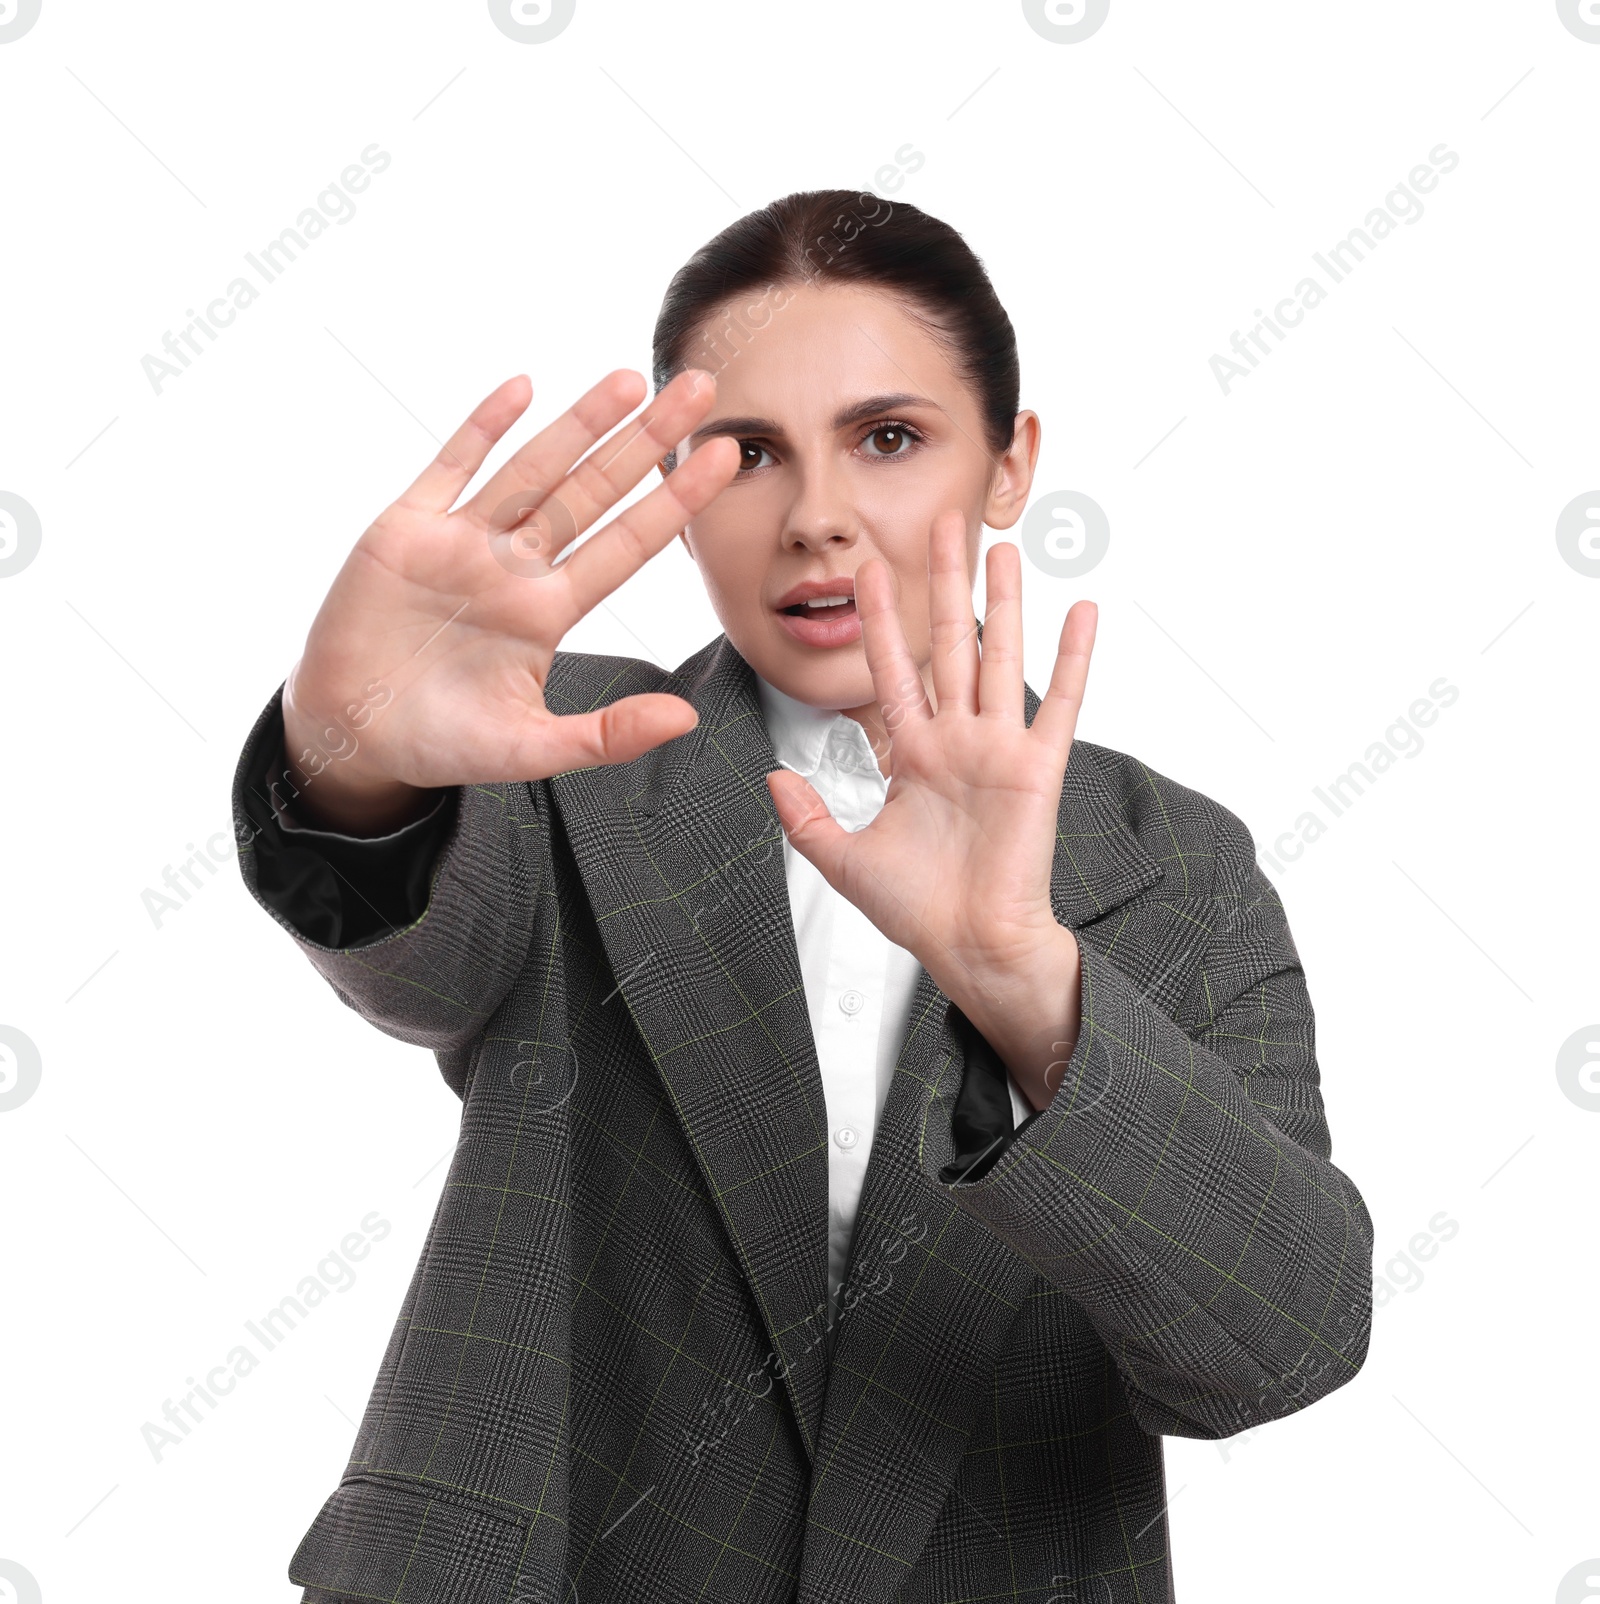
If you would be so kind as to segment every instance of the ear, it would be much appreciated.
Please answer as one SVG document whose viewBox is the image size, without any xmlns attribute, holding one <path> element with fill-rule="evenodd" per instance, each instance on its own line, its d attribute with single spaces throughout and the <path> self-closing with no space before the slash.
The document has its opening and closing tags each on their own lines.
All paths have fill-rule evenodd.
<svg viewBox="0 0 1600 1604">
<path fill-rule="evenodd" d="M 1011 444 L 998 460 L 983 520 L 990 528 L 1003 529 L 1013 526 L 1027 505 L 1041 442 L 1041 425 L 1037 414 L 1029 409 L 1017 414 Z"/>
</svg>

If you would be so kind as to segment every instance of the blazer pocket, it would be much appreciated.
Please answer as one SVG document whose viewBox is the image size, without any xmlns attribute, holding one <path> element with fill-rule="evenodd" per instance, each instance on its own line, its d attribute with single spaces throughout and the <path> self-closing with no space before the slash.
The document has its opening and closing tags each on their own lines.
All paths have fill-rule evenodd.
<svg viewBox="0 0 1600 1604">
<path fill-rule="evenodd" d="M 527 1522 L 472 1497 L 386 1478 L 360 1475 L 344 1480 L 324 1504 L 290 1562 L 289 1577 L 317 1604 L 349 1597 L 368 1601 L 380 1599 L 399 1604 L 477 1604 L 484 1599 L 508 1599 L 524 1551 Z"/>
</svg>

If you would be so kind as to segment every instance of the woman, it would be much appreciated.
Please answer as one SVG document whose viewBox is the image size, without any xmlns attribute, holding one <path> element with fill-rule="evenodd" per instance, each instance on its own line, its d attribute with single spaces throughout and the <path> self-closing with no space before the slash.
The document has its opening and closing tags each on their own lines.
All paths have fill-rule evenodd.
<svg viewBox="0 0 1600 1604">
<path fill-rule="evenodd" d="M 1012 328 L 979 262 L 952 229 L 914 209 L 829 190 L 790 196 L 731 225 L 674 277 L 655 331 L 655 397 L 639 418 L 640 376 L 613 372 L 450 511 L 531 397 L 523 377 L 500 386 L 357 544 L 243 751 L 233 793 L 245 881 L 346 1001 L 388 1034 L 431 1048 L 465 1109 L 450 1175 L 345 1473 L 290 1564 L 308 1599 L 1129 1600 L 1171 1597 L 1160 1435 L 1222 1437 L 1302 1408 L 1357 1372 L 1369 1339 L 1372 1226 L 1358 1191 L 1330 1161 L 1306 985 L 1282 909 L 1233 813 L 1120 753 L 1072 739 L 1096 624 L 1092 603 L 1070 609 L 1045 696 L 1023 685 L 1017 548 L 989 551 L 985 626 L 970 605 L 981 526 L 1009 528 L 1026 506 L 1041 430 L 1022 409 Z M 557 650 L 568 628 L 680 534 L 724 631 L 678 669 Z M 664 480 L 581 546 L 572 544 L 657 464 Z"/>
</svg>

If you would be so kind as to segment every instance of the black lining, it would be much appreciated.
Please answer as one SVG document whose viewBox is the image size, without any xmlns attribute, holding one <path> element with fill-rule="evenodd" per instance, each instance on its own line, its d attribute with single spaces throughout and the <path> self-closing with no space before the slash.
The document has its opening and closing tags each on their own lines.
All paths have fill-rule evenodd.
<svg viewBox="0 0 1600 1604">
<path fill-rule="evenodd" d="M 256 861 L 256 884 L 264 901 L 309 940 L 330 948 L 345 949 L 368 944 L 415 922 L 426 910 L 433 866 L 456 820 L 460 788 L 448 788 L 427 815 L 387 835 L 365 838 L 300 825 L 278 811 L 284 801 L 285 737 L 280 701 L 273 720 L 265 730 L 243 790 L 245 808 L 256 831 L 251 841 Z"/>
<path fill-rule="evenodd" d="M 953 1159 L 939 1170 L 939 1180 L 948 1185 L 973 1183 L 985 1176 L 1021 1132 L 1038 1116 L 1038 1110 L 1026 1117 L 1020 1125 L 1014 1125 L 1007 1067 L 994 1049 L 953 1002 L 948 1007 L 948 1021 L 965 1054 L 966 1070 L 951 1115 Z"/>
</svg>

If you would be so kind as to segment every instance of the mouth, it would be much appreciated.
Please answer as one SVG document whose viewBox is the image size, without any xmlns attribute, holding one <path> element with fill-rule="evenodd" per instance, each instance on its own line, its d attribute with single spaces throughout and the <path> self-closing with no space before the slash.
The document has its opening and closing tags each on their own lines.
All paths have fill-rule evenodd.
<svg viewBox="0 0 1600 1604">
<path fill-rule="evenodd" d="M 842 576 L 837 578 L 807 581 L 794 587 L 780 598 L 775 610 L 781 627 L 794 639 L 806 645 L 829 648 L 848 644 L 860 638 L 860 624 L 855 602 L 853 576 Z"/>
<path fill-rule="evenodd" d="M 780 610 L 788 616 L 800 618 L 814 618 L 832 616 L 843 616 L 845 612 L 854 613 L 854 598 L 848 595 L 817 598 L 803 603 L 797 603 Z"/>
</svg>

